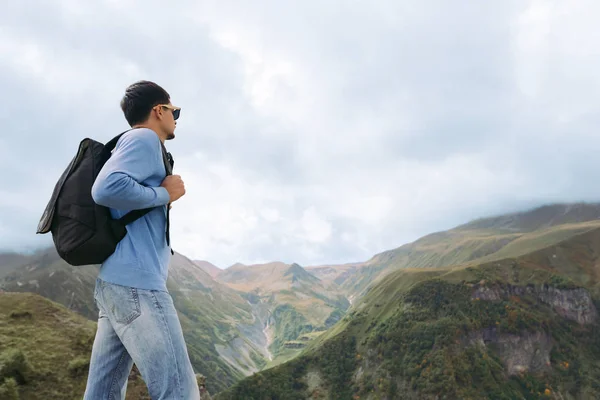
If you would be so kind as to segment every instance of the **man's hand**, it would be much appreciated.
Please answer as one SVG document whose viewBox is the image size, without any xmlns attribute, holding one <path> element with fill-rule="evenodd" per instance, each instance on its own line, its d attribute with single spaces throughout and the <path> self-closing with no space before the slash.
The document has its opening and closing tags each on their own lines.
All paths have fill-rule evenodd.
<svg viewBox="0 0 600 400">
<path fill-rule="evenodd" d="M 168 192 L 170 196 L 170 201 L 171 203 L 177 200 L 185 194 L 185 187 L 180 175 L 170 175 L 165 178 L 161 184 L 161 186 L 165 188 Z"/>
</svg>

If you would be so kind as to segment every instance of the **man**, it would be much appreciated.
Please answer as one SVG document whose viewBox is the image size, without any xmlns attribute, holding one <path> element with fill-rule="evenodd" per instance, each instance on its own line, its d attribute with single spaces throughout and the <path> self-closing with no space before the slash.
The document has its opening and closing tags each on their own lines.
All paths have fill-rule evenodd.
<svg viewBox="0 0 600 400">
<path fill-rule="evenodd" d="M 168 241 L 168 207 L 185 194 L 184 183 L 179 175 L 166 175 L 162 146 L 165 141 L 173 139 L 180 108 L 171 104 L 169 94 L 157 84 L 147 81 L 140 81 L 128 87 L 121 102 L 122 111 L 132 129 L 120 138 L 111 156 L 100 172 L 92 188 L 93 201 L 110 208 L 113 218 L 119 218 L 131 210 L 155 207 L 152 211 L 127 226 L 127 235 L 118 245 L 115 252 L 102 264 L 95 288 L 94 298 L 99 311 L 98 326 L 91 357 L 84 400 L 109 399 L 125 399 L 128 376 L 135 362 L 153 400 L 182 399 L 201 399 L 195 374 L 191 365 L 178 316 L 166 287 L 171 250 Z"/>
</svg>

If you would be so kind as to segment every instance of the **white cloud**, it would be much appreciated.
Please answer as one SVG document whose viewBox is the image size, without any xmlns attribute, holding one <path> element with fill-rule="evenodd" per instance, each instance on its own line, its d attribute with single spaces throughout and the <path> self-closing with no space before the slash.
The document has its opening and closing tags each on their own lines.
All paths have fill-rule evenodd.
<svg viewBox="0 0 600 400">
<path fill-rule="evenodd" d="M 312 242 L 321 243 L 327 241 L 331 237 L 332 229 L 331 224 L 326 221 L 321 217 L 319 215 L 314 207 L 314 206 L 304 210 L 302 217 L 303 239 L 308 242 Z"/>
<path fill-rule="evenodd" d="M 4 95 L 0 100 L 0 116 L 4 130 L 0 138 L 0 167 L 4 172 L 0 220 L 15 236 L 0 233 L 0 247 L 10 249 L 36 245 L 40 239 L 31 234 L 56 181 L 84 136 L 107 140 L 127 127 L 117 105 L 126 85 L 138 79 L 154 79 L 171 93 L 173 102 L 183 107 L 176 140 L 167 144 L 176 159 L 175 170 L 186 182 L 188 193 L 173 207 L 173 243 L 177 251 L 224 266 L 237 262 L 252 263 L 275 260 L 305 264 L 358 261 L 432 231 L 449 228 L 466 220 L 550 201 L 596 200 L 600 192 L 592 183 L 600 179 L 598 165 L 597 110 L 600 103 L 600 32 L 596 28 L 597 3 L 590 1 L 542 1 L 480 3 L 431 1 L 424 3 L 401 1 L 366 2 L 308 1 L 293 4 L 282 2 L 182 2 L 171 8 L 159 2 L 109 1 L 89 3 L 63 0 L 56 5 L 42 2 L 35 8 L 21 2 L 9 2 L 0 17 L 0 81 Z"/>
</svg>

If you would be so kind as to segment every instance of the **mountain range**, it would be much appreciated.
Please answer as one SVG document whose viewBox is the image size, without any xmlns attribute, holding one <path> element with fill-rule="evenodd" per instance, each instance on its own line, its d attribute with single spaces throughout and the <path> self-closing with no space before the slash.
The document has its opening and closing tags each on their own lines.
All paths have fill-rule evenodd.
<svg viewBox="0 0 600 400">
<path fill-rule="evenodd" d="M 596 368 L 592 358 L 599 354 L 590 336 L 597 328 L 597 241 L 600 237 L 600 204 L 553 204 L 512 214 L 479 219 L 443 232 L 436 232 L 397 248 L 377 254 L 367 261 L 338 265 L 303 266 L 279 262 L 257 265 L 236 264 L 222 271 L 207 261 L 191 260 L 178 253 L 172 258 L 168 286 L 180 315 L 194 368 L 206 376 L 209 389 L 218 399 L 441 398 L 522 398 L 540 398 L 557 393 L 566 398 L 582 398 L 596 389 Z M 29 255 L 0 253 L 0 288 L 7 292 L 34 292 L 94 323 L 96 312 L 92 296 L 98 266 L 73 267 L 63 262 L 51 248 Z M 583 343 L 583 350 L 575 350 L 573 343 Z M 558 384 L 547 384 L 549 376 Z"/>
<path fill-rule="evenodd" d="M 447 231 L 431 234 L 414 242 L 375 256 L 367 262 L 355 265 L 316 267 L 317 273 L 326 276 L 357 297 L 343 319 L 312 342 L 294 360 L 248 377 L 215 397 L 220 400 L 277 398 L 294 399 L 578 399 L 597 398 L 600 393 L 600 344 L 598 314 L 600 302 L 600 205 L 570 204 L 548 206 L 525 212 L 474 221 Z"/>
</svg>

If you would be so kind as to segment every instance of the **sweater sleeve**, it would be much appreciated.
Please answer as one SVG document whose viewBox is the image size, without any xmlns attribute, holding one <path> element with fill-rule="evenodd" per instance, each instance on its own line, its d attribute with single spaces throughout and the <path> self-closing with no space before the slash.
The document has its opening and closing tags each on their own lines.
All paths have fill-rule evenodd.
<svg viewBox="0 0 600 400">
<path fill-rule="evenodd" d="M 148 187 L 140 184 L 154 173 L 157 161 L 162 164 L 162 154 L 155 134 L 146 132 L 140 133 L 136 132 L 122 137 L 112 154 L 99 173 L 92 188 L 92 197 L 97 204 L 116 209 L 125 210 L 141 209 L 160 206 L 168 204 L 170 199 L 168 191 L 163 187 Z"/>
</svg>

